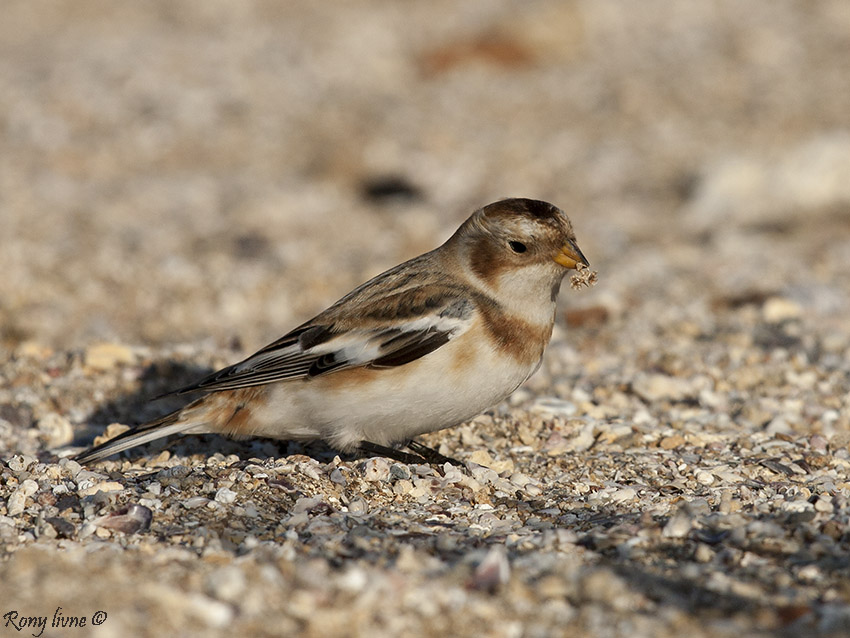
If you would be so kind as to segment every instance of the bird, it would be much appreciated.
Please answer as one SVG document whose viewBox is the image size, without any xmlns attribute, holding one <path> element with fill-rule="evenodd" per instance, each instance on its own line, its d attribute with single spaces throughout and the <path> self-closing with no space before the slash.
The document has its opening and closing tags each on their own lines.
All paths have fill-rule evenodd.
<svg viewBox="0 0 850 638">
<path fill-rule="evenodd" d="M 87 464 L 168 435 L 215 433 L 237 438 L 258 437 L 300 441 L 318 440 L 341 452 L 366 452 L 406 461 L 449 458 L 414 441 L 415 436 L 462 424 L 506 398 L 538 369 L 554 328 L 557 296 L 566 273 L 590 266 L 579 248 L 570 218 L 561 209 L 545 201 L 511 197 L 477 209 L 443 245 L 388 270 L 360 285 L 314 317 L 243 360 L 215 372 L 172 394 L 200 393 L 199 397 L 172 413 L 134 427 L 79 454 L 74 460 Z M 414 455 L 400 451 L 406 446 Z"/>
</svg>

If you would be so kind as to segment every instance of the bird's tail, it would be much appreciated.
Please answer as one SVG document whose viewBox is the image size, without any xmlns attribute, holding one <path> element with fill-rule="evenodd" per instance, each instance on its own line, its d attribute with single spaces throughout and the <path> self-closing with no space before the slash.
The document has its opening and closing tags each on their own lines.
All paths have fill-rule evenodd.
<svg viewBox="0 0 850 638">
<path fill-rule="evenodd" d="M 74 457 L 75 461 L 82 464 L 103 459 L 109 456 L 142 444 L 177 433 L 202 432 L 203 423 L 199 424 L 197 420 L 183 418 L 186 414 L 188 408 L 194 407 L 193 403 L 153 421 L 136 426 L 107 441 L 93 447 Z"/>
</svg>

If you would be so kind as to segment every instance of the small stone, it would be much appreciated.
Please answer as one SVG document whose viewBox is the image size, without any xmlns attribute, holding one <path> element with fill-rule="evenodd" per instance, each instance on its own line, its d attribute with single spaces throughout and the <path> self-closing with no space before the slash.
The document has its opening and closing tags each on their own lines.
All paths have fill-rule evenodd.
<svg viewBox="0 0 850 638">
<path fill-rule="evenodd" d="M 44 520 L 50 524 L 55 531 L 59 538 L 72 538 L 76 530 L 74 524 L 62 517 L 49 517 Z"/>
<path fill-rule="evenodd" d="M 133 504 L 116 512 L 105 515 L 91 521 L 92 524 L 102 527 L 116 530 L 126 534 L 133 534 L 138 532 L 147 530 L 150 526 L 153 516 L 152 511 L 147 507 L 137 504 Z"/>
<path fill-rule="evenodd" d="M 413 489 L 413 485 L 411 481 L 406 479 L 399 479 L 393 486 L 393 492 L 397 495 L 405 495 L 410 493 Z"/>
<path fill-rule="evenodd" d="M 695 518 L 691 512 L 690 506 L 686 503 L 677 510 L 665 525 L 662 531 L 662 536 L 668 538 L 682 538 L 686 537 L 692 528 L 693 524 Z"/>
<path fill-rule="evenodd" d="M 568 441 L 558 432 L 552 432 L 542 447 L 542 451 L 546 453 L 549 456 L 559 456 L 568 451 Z"/>
<path fill-rule="evenodd" d="M 675 434 L 670 436 L 664 437 L 659 443 L 659 447 L 665 450 L 669 450 L 678 448 L 684 445 L 685 441 L 684 437 L 678 434 Z"/>
<path fill-rule="evenodd" d="M 85 352 L 85 364 L 90 368 L 101 371 L 109 370 L 119 365 L 126 364 L 131 364 L 135 362 L 135 356 L 132 350 L 125 346 L 114 343 L 98 343 L 88 347 Z"/>
<path fill-rule="evenodd" d="M 525 492 L 528 496 L 533 497 L 540 496 L 543 492 L 542 488 L 538 485 L 533 483 L 529 483 L 523 488 Z"/>
<path fill-rule="evenodd" d="M 147 485 L 147 492 L 152 495 L 156 496 L 160 495 L 162 491 L 162 487 L 160 483 L 156 481 L 154 481 Z"/>
<path fill-rule="evenodd" d="M 340 588 L 353 594 L 357 594 L 364 591 L 368 587 L 369 581 L 369 577 L 365 570 L 356 566 L 351 566 L 342 574 L 339 580 L 339 584 Z M 406 551 L 410 546 L 403 546 L 396 563 L 396 568 L 401 571 L 405 571 L 405 567 L 404 563 L 406 558 L 411 552 Z M 418 562 L 413 570 L 420 568 Z M 400 568 L 399 562 L 403 563 Z"/>
<path fill-rule="evenodd" d="M 799 570 L 798 575 L 800 579 L 805 581 L 814 582 L 821 580 L 822 576 L 822 572 L 817 565 L 811 564 L 803 567 Z"/>
<path fill-rule="evenodd" d="M 94 495 L 98 492 L 104 492 L 104 493 L 121 491 L 125 489 L 124 485 L 115 481 L 102 481 L 92 482 L 88 480 L 82 480 L 78 485 L 78 494 L 82 497 Z"/>
<path fill-rule="evenodd" d="M 634 488 L 630 487 L 625 487 L 627 488 L 622 488 L 615 491 L 610 495 L 610 499 L 614 502 L 622 502 L 631 501 L 637 498 L 637 492 Z"/>
<path fill-rule="evenodd" d="M 515 466 L 513 460 L 509 458 L 502 460 L 496 460 L 491 462 L 490 469 L 501 475 L 513 472 Z"/>
<path fill-rule="evenodd" d="M 188 598 L 188 609 L 193 617 L 208 627 L 213 628 L 223 628 L 231 623 L 235 612 L 233 606 L 227 603 L 215 600 L 207 596 L 200 594 L 190 594 Z"/>
<path fill-rule="evenodd" d="M 770 297 L 764 304 L 762 308 L 762 318 L 768 323 L 781 323 L 788 320 L 797 319 L 802 316 L 803 310 L 801 306 L 792 300 L 782 297 Z"/>
<path fill-rule="evenodd" d="M 73 428 L 69 420 L 63 416 L 55 412 L 50 412 L 38 420 L 37 425 L 37 429 L 44 435 L 44 439 L 47 446 L 52 448 L 67 445 L 73 440 Z"/>
<path fill-rule="evenodd" d="M 345 477 L 339 468 L 335 468 L 330 474 L 331 481 L 339 485 L 345 486 L 348 483 Z"/>
<path fill-rule="evenodd" d="M 649 402 L 653 402 L 662 400 L 679 401 L 697 397 L 698 389 L 690 381 L 683 379 L 662 374 L 642 374 L 637 377 L 633 383 L 633 389 L 640 397 Z"/>
<path fill-rule="evenodd" d="M 787 420 L 781 416 L 774 417 L 765 427 L 764 430 L 767 434 L 773 435 L 782 434 L 792 434 L 793 430 Z"/>
<path fill-rule="evenodd" d="M 584 452 L 590 449 L 596 441 L 595 430 L 594 424 L 591 422 L 583 425 L 576 436 L 570 438 L 567 442 L 567 450 L 574 452 Z"/>
<path fill-rule="evenodd" d="M 194 509 L 205 506 L 210 502 L 210 499 L 200 496 L 195 496 L 184 500 L 180 503 L 187 509 Z"/>
<path fill-rule="evenodd" d="M 475 570 L 469 584 L 472 589 L 483 590 L 493 592 L 500 586 L 506 584 L 510 578 L 510 566 L 505 547 L 501 545 L 493 545 L 487 554 Z"/>
<path fill-rule="evenodd" d="M 696 548 L 694 552 L 694 561 L 701 563 L 708 563 L 713 559 L 714 555 L 714 551 L 707 545 L 701 542 Z"/>
<path fill-rule="evenodd" d="M 218 489 L 215 495 L 214 500 L 222 504 L 231 504 L 235 502 L 238 496 L 236 492 L 225 487 L 221 487 L 223 488 Z"/>
<path fill-rule="evenodd" d="M 7 511 L 7 515 L 11 517 L 16 516 L 22 513 L 26 506 L 26 502 L 27 498 L 35 494 L 38 489 L 38 485 L 33 479 L 25 479 L 9 497 L 6 505 Z"/>
<path fill-rule="evenodd" d="M 409 468 L 405 465 L 400 463 L 393 463 L 390 467 L 390 475 L 393 479 L 398 480 L 406 480 L 410 479 L 411 475 Z"/>
<path fill-rule="evenodd" d="M 16 349 L 16 356 L 23 358 L 30 358 L 44 360 L 50 357 L 53 353 L 53 349 L 46 345 L 32 340 L 28 340 L 19 344 Z"/>
<path fill-rule="evenodd" d="M 783 501 L 780 506 L 781 510 L 790 513 L 797 513 L 810 512 L 814 509 L 813 505 L 806 500 L 801 498 L 798 498 L 794 500 Z"/>
<path fill-rule="evenodd" d="M 547 416 L 561 416 L 568 417 L 574 415 L 577 411 L 576 405 L 572 402 L 557 398 L 551 397 L 540 397 L 534 401 L 530 409 L 531 412 Z"/>
<path fill-rule="evenodd" d="M 467 459 L 468 463 L 473 463 L 485 467 L 490 468 L 493 461 L 491 457 L 488 452 L 484 450 L 478 449 L 473 452 Z"/>
<path fill-rule="evenodd" d="M 614 610 L 625 612 L 635 607 L 639 601 L 639 597 L 631 591 L 627 583 L 608 568 L 595 568 L 582 579 L 581 586 L 581 593 L 584 599 L 608 605 Z"/>
<path fill-rule="evenodd" d="M 18 489 L 24 493 L 27 497 L 34 495 L 38 490 L 38 484 L 35 480 L 31 479 L 25 479 L 21 484 Z"/>
<path fill-rule="evenodd" d="M 823 454 L 827 452 L 828 447 L 828 443 L 827 439 L 819 434 L 813 434 L 809 440 L 809 444 L 812 450 L 819 453 Z"/>
<path fill-rule="evenodd" d="M 317 496 L 315 497 L 302 497 L 296 500 L 292 510 L 292 514 L 309 513 L 326 506 L 321 497 Z"/>
<path fill-rule="evenodd" d="M 36 458 L 26 455 L 17 454 L 10 458 L 7 462 L 8 467 L 15 472 L 21 472 L 26 470 L 31 465 L 36 462 Z"/>
<path fill-rule="evenodd" d="M 372 482 L 388 481 L 390 474 L 390 463 L 384 457 L 374 457 L 367 460 L 364 465 L 364 480 Z"/>
<path fill-rule="evenodd" d="M 710 472 L 704 470 L 700 470 L 695 473 L 695 477 L 697 481 L 701 484 L 708 486 L 712 485 L 714 483 L 715 479 L 714 475 Z"/>
<path fill-rule="evenodd" d="M 814 509 L 819 512 L 830 513 L 834 511 L 834 507 L 832 501 L 832 497 L 822 493 L 814 504 Z"/>
<path fill-rule="evenodd" d="M 63 469 L 68 475 L 72 477 L 76 477 L 82 469 L 82 466 L 74 460 L 67 458 L 62 458 L 59 462 L 59 467 Z"/>
<path fill-rule="evenodd" d="M 349 514 L 356 516 L 362 516 L 368 513 L 368 505 L 364 499 L 357 498 L 351 501 L 348 506 L 348 510 Z"/>
<path fill-rule="evenodd" d="M 211 573 L 207 578 L 207 588 L 212 595 L 217 599 L 236 604 L 238 604 L 242 595 L 245 591 L 247 583 L 244 573 L 236 566 L 230 565 L 218 569 Z"/>
</svg>

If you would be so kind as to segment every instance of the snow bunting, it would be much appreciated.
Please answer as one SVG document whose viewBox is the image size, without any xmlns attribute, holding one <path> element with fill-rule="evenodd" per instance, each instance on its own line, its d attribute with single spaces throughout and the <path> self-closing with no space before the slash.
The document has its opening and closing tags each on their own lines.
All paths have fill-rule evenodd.
<svg viewBox="0 0 850 638">
<path fill-rule="evenodd" d="M 78 462 L 94 461 L 147 442 L 176 433 L 217 433 L 235 437 L 258 436 L 289 440 L 320 440 L 341 451 L 391 452 L 400 443 L 420 452 L 409 442 L 417 435 L 457 425 L 506 398 L 538 369 L 553 328 L 556 299 L 566 271 L 590 264 L 577 246 L 571 222 L 563 211 L 545 201 L 506 198 L 475 211 L 442 246 L 399 265 L 362 284 L 320 314 L 244 360 L 177 391 L 203 395 L 169 415 L 136 427 L 79 455 Z"/>
</svg>

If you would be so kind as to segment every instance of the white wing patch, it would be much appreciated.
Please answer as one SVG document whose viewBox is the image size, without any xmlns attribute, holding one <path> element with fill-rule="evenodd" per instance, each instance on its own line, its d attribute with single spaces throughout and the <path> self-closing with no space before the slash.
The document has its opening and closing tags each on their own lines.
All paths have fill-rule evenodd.
<svg viewBox="0 0 850 638">
<path fill-rule="evenodd" d="M 418 318 L 412 321 L 380 326 L 365 330 L 355 330 L 334 334 L 332 325 L 318 344 L 306 346 L 299 337 L 303 332 L 296 331 L 241 362 L 221 370 L 180 392 L 186 392 L 197 390 L 213 391 L 243 388 L 285 380 L 314 377 L 340 370 L 364 366 L 377 367 L 396 367 L 424 356 L 466 331 L 472 320 L 470 312 L 463 316 L 444 316 L 434 314 Z M 313 329 L 325 329 L 314 325 Z"/>
</svg>

